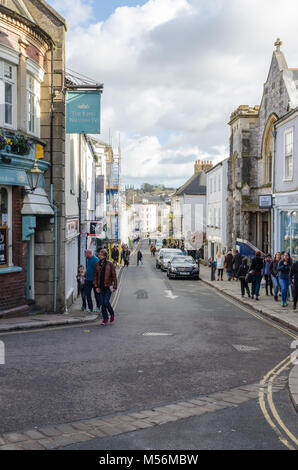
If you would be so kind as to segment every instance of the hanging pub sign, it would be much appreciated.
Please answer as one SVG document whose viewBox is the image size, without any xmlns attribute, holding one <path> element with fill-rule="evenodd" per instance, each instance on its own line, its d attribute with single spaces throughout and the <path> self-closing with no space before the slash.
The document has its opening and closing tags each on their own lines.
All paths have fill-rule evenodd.
<svg viewBox="0 0 298 470">
<path fill-rule="evenodd" d="M 101 93 L 98 89 L 94 91 L 67 91 L 66 96 L 66 134 L 100 134 L 100 121 L 101 99 Z"/>
<path fill-rule="evenodd" d="M 0 226 L 0 268 L 8 267 L 9 263 L 8 262 L 8 227 L 2 226 Z"/>
</svg>

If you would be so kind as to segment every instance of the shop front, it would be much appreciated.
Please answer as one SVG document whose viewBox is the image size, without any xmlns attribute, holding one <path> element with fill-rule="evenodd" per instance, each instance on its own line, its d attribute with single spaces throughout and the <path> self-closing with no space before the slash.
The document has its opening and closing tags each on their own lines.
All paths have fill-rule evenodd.
<svg viewBox="0 0 298 470">
<path fill-rule="evenodd" d="M 1 285 L 0 294 L 0 317 L 25 314 L 29 311 L 28 300 L 34 300 L 34 234 L 39 210 L 33 210 L 30 204 L 26 204 L 26 198 L 30 197 L 32 201 L 37 201 L 36 208 L 40 207 L 41 200 L 39 194 L 43 195 L 44 208 L 47 207 L 46 213 L 52 213 L 51 207 L 44 189 L 43 175 L 47 170 L 50 164 L 41 161 L 34 167 L 38 168 L 40 188 L 30 188 L 28 177 L 34 166 L 36 149 L 36 142 L 32 141 L 30 145 L 30 151 L 25 155 L 14 153 L 12 146 L 8 144 L 0 150 L 0 281 Z"/>
</svg>

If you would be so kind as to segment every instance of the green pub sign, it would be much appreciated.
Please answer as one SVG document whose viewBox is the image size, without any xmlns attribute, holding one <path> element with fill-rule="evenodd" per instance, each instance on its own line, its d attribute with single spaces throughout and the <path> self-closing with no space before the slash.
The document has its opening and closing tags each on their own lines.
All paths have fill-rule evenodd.
<svg viewBox="0 0 298 470">
<path fill-rule="evenodd" d="M 101 99 L 101 92 L 97 90 L 95 91 L 67 91 L 66 98 L 66 134 L 100 134 L 100 121 Z"/>
</svg>

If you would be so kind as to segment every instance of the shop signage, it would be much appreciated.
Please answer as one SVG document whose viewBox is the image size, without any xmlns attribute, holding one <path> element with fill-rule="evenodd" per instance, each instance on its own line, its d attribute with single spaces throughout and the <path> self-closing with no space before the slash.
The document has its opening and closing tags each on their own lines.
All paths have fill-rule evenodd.
<svg viewBox="0 0 298 470">
<path fill-rule="evenodd" d="M 91 237 L 99 238 L 103 238 L 105 237 L 104 230 L 104 222 L 102 221 L 93 221 L 95 222 L 90 222 L 90 226 L 88 236 Z"/>
<path fill-rule="evenodd" d="M 83 134 L 81 133 L 90 134 L 100 134 L 100 119 L 101 97 L 101 91 L 68 91 L 66 94 L 66 133 Z"/>
<path fill-rule="evenodd" d="M 259 208 L 262 209 L 271 209 L 273 205 L 272 195 L 260 195 L 259 198 Z"/>
<path fill-rule="evenodd" d="M 1 226 L 0 229 L 0 267 L 8 267 L 8 227 Z"/>
<path fill-rule="evenodd" d="M 43 159 L 44 157 L 44 149 L 42 145 L 38 144 L 36 144 L 36 151 L 35 155 L 36 159 Z"/>
<path fill-rule="evenodd" d="M 24 170 L 1 168 L 0 175 L 0 184 L 8 185 L 25 186 L 28 184 L 26 174 Z"/>
<path fill-rule="evenodd" d="M 66 222 L 66 238 L 69 239 L 78 236 L 79 232 L 79 220 L 77 219 L 73 219 Z"/>
</svg>

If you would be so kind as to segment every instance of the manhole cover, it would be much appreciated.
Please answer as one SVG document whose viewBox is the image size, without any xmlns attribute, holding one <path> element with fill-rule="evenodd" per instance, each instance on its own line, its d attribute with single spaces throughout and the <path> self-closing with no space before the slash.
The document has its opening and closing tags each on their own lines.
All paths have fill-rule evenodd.
<svg viewBox="0 0 298 470">
<path fill-rule="evenodd" d="M 173 334 L 168 333 L 152 332 L 147 332 L 142 334 L 144 335 L 142 336 L 170 336 Z"/>
<path fill-rule="evenodd" d="M 259 351 L 259 348 L 251 346 L 243 345 L 232 345 L 235 349 L 241 352 L 248 352 L 255 351 Z"/>
</svg>

